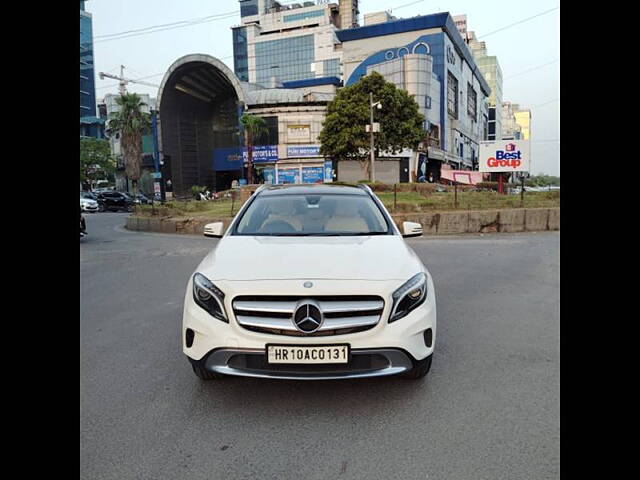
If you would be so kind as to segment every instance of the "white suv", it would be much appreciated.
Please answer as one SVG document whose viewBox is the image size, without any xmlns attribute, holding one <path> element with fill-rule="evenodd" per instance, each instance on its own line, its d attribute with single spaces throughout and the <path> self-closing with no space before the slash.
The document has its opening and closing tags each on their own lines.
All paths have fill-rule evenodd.
<svg viewBox="0 0 640 480">
<path fill-rule="evenodd" d="M 427 269 L 403 238 L 422 235 L 421 224 L 404 222 L 402 235 L 380 200 L 365 186 L 323 185 L 261 186 L 240 210 L 224 235 L 222 222 L 205 226 L 205 236 L 222 238 L 217 245 L 202 261 L 188 282 L 184 304 L 182 336 L 183 348 L 197 376 L 205 380 L 227 375 L 287 379 L 338 379 L 403 374 L 411 378 L 423 378 L 430 369 L 436 334 L 436 303 L 433 281 Z"/>
</svg>

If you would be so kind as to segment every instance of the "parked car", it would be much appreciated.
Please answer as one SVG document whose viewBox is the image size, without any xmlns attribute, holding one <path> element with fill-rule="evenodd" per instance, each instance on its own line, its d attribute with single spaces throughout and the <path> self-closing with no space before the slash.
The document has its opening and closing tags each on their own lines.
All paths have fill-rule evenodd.
<svg viewBox="0 0 640 480">
<path fill-rule="evenodd" d="M 99 211 L 99 205 L 98 201 L 86 197 L 81 194 L 80 197 L 80 205 L 81 211 L 86 212 L 92 212 L 94 213 Z"/>
<path fill-rule="evenodd" d="M 84 191 L 80 192 L 80 198 L 85 198 L 97 201 L 98 199 L 96 194 L 92 192 L 88 192 Z"/>
<path fill-rule="evenodd" d="M 196 375 L 203 381 L 229 375 L 286 379 L 346 379 L 402 374 L 413 379 L 423 378 L 430 370 L 436 337 L 436 300 L 433 280 L 428 270 L 403 238 L 423 235 L 421 224 L 406 222 L 400 231 L 383 204 L 367 185 L 264 185 L 258 188 L 238 213 L 225 233 L 222 222 L 205 225 L 204 236 L 220 239 L 212 252 L 205 257 L 188 280 L 183 309 L 182 345 Z"/>
<path fill-rule="evenodd" d="M 98 200 L 101 211 L 130 211 L 133 203 L 132 199 L 122 192 L 114 191 L 107 191 L 98 193 Z"/>
<path fill-rule="evenodd" d="M 132 200 L 133 204 L 138 204 L 136 205 L 145 204 L 151 204 L 152 202 L 147 196 L 142 193 L 138 193 L 137 195 L 133 196 L 129 195 L 129 196 Z"/>
</svg>

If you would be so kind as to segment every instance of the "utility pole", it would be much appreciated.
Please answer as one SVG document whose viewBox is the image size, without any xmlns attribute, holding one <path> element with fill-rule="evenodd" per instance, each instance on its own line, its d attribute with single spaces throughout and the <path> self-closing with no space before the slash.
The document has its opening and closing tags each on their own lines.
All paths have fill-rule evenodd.
<svg viewBox="0 0 640 480">
<path fill-rule="evenodd" d="M 375 181 L 375 163 L 374 144 L 373 121 L 373 94 L 374 93 L 370 92 L 370 154 L 371 158 L 370 173 L 370 181 L 373 182 Z"/>
<path fill-rule="evenodd" d="M 382 105 L 380 101 L 373 103 L 373 94 L 374 93 L 370 92 L 370 123 L 369 127 L 370 133 L 370 181 L 375 183 L 375 158 L 374 135 L 374 119 L 373 115 L 374 107 L 381 109 Z"/>
</svg>

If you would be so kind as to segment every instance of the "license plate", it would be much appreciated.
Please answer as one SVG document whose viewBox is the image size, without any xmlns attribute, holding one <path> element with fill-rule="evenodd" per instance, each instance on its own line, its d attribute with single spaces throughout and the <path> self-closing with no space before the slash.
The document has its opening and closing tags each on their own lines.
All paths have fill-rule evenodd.
<svg viewBox="0 0 640 480">
<path fill-rule="evenodd" d="M 323 345 L 305 346 L 283 345 L 266 345 L 268 363 L 279 364 L 343 364 L 348 363 L 349 357 L 349 345 L 344 344 L 340 345 Z"/>
</svg>

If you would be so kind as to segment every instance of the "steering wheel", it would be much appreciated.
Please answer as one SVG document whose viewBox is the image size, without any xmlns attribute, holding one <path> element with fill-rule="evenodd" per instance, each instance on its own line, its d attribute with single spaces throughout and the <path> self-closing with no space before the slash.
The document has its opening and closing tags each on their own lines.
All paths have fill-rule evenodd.
<svg viewBox="0 0 640 480">
<path fill-rule="evenodd" d="M 261 231 L 265 233 L 295 233 L 296 231 L 294 227 L 289 223 L 283 220 L 276 220 L 269 222 L 261 228 Z"/>
</svg>

